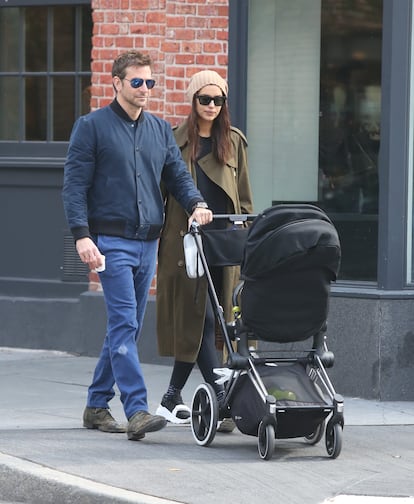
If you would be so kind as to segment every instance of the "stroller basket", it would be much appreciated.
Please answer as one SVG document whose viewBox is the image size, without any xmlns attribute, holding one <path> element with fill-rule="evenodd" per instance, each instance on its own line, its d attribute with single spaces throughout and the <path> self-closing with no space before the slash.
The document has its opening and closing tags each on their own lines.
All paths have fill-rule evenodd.
<svg viewBox="0 0 414 504">
<path fill-rule="evenodd" d="M 323 395 L 320 389 L 314 382 L 310 381 L 303 364 L 297 362 L 288 364 L 267 364 L 255 365 L 269 394 L 275 397 L 278 407 L 283 413 L 279 413 L 277 435 L 283 438 L 292 438 L 311 434 L 330 412 L 329 403 Z M 246 373 L 240 376 L 235 388 L 231 408 L 238 429 L 244 434 L 256 436 L 260 422 L 266 413 L 266 406 L 258 395 L 250 375 Z M 307 415 L 303 414 L 306 409 Z"/>
</svg>

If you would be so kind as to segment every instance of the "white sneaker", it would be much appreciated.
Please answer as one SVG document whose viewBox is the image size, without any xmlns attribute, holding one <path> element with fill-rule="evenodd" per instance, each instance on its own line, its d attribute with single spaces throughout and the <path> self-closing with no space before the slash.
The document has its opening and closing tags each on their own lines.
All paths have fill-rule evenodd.
<svg viewBox="0 0 414 504">
<path fill-rule="evenodd" d="M 164 417 L 168 421 L 175 424 L 189 424 L 191 421 L 191 411 L 189 407 L 182 403 L 182 399 L 180 395 L 175 397 L 169 397 L 165 394 L 162 399 L 161 403 L 156 410 L 156 414 Z"/>
<path fill-rule="evenodd" d="M 227 433 L 231 433 L 236 427 L 236 425 L 232 418 L 226 418 L 221 421 L 218 422 L 217 432 Z"/>
</svg>

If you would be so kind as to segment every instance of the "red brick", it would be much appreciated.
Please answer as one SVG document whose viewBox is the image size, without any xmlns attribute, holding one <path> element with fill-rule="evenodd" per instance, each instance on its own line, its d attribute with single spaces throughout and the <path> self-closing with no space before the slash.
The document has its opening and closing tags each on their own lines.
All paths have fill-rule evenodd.
<svg viewBox="0 0 414 504">
<path fill-rule="evenodd" d="M 176 63 L 179 64 L 186 65 L 190 65 L 194 63 L 195 61 L 195 56 L 192 54 L 177 54 L 176 59 Z"/>
<path fill-rule="evenodd" d="M 105 15 L 105 23 L 114 23 L 115 21 L 115 12 L 113 11 L 108 11 Z"/>
<path fill-rule="evenodd" d="M 161 43 L 161 39 L 159 38 L 151 37 L 153 38 L 147 38 L 146 40 L 146 44 L 147 48 L 157 48 L 159 47 Z"/>
<path fill-rule="evenodd" d="M 178 14 L 191 15 L 195 15 L 196 11 L 196 6 L 188 5 L 177 5 L 175 9 L 175 13 Z"/>
<path fill-rule="evenodd" d="M 96 61 L 91 63 L 92 73 L 95 74 L 103 71 L 103 66 L 102 62 L 96 62 Z"/>
<path fill-rule="evenodd" d="M 131 3 L 130 8 L 133 10 L 146 10 L 149 8 L 149 4 L 150 4 L 149 0 L 131 0 Z"/>
<path fill-rule="evenodd" d="M 115 40 L 115 45 L 118 47 L 126 48 L 130 48 L 134 47 L 134 40 L 130 37 L 117 37 Z"/>
<path fill-rule="evenodd" d="M 197 14 L 202 17 L 211 18 L 219 16 L 218 11 L 218 6 L 216 5 L 205 4 L 207 5 L 200 5 L 197 9 Z M 202 2 L 200 3 L 204 3 L 206 2 Z"/>
<path fill-rule="evenodd" d="M 228 40 L 228 31 L 224 30 L 219 30 L 216 32 L 217 40 L 229 41 Z"/>
<path fill-rule="evenodd" d="M 204 54 L 200 54 L 196 56 L 196 61 L 197 65 L 213 66 L 215 63 L 215 56 L 208 55 Z"/>
<path fill-rule="evenodd" d="M 228 24 L 228 19 L 223 17 L 219 18 L 211 18 L 209 24 L 210 27 L 213 28 L 227 28 Z"/>
<path fill-rule="evenodd" d="M 183 78 L 184 76 L 184 69 L 180 67 L 171 67 L 166 69 L 166 75 L 172 77 L 178 77 Z"/>
<path fill-rule="evenodd" d="M 103 35 L 114 34 L 118 34 L 119 32 L 119 26 L 116 24 L 102 24 L 101 26 L 100 33 Z"/>
<path fill-rule="evenodd" d="M 104 17 L 105 15 L 103 11 L 96 11 L 96 10 L 92 12 L 92 19 L 94 24 L 101 23 L 104 21 Z"/>
<path fill-rule="evenodd" d="M 113 37 L 108 37 L 104 38 L 104 46 L 107 47 L 111 47 L 115 45 L 115 38 Z"/>
<path fill-rule="evenodd" d="M 103 47 L 105 38 L 101 36 L 93 36 L 92 39 L 92 43 L 94 47 Z"/>
<path fill-rule="evenodd" d="M 185 27 L 186 23 L 186 18 L 182 16 L 167 16 L 166 21 L 166 26 L 169 27 Z"/>
<path fill-rule="evenodd" d="M 165 23 L 165 19 L 166 19 L 165 13 L 159 12 L 149 12 L 146 16 L 146 22 L 149 23 Z"/>
<path fill-rule="evenodd" d="M 175 88 L 178 90 L 186 90 L 187 86 L 187 82 L 182 79 L 178 80 L 175 80 Z"/>
<path fill-rule="evenodd" d="M 167 102 L 177 103 L 181 103 L 182 101 L 186 99 L 185 94 L 184 92 L 169 92 L 169 91 L 165 93 Z"/>
<path fill-rule="evenodd" d="M 210 40 L 214 40 L 216 35 L 216 31 L 214 30 L 198 30 L 197 33 L 197 39 L 201 39 L 199 40 L 205 39 Z"/>
<path fill-rule="evenodd" d="M 223 47 L 221 43 L 220 44 L 216 43 L 208 42 L 203 44 L 203 50 L 206 52 L 211 53 L 215 53 L 217 54 L 222 52 L 222 49 Z"/>
<path fill-rule="evenodd" d="M 180 45 L 178 42 L 173 42 L 169 41 L 167 42 L 163 42 L 161 45 L 162 50 L 167 53 L 170 52 L 176 53 L 179 51 Z"/>
<path fill-rule="evenodd" d="M 210 21 L 208 18 L 202 17 L 191 16 L 186 19 L 186 26 L 196 28 L 207 27 L 210 25 Z"/>
<path fill-rule="evenodd" d="M 227 67 L 228 65 L 228 58 L 227 54 L 223 55 L 218 55 L 217 60 L 218 60 L 218 64 L 221 66 Z"/>
<path fill-rule="evenodd" d="M 176 105 L 175 108 L 175 112 L 177 116 L 187 117 L 191 110 L 191 106 L 186 104 L 181 104 L 183 105 Z"/>
<path fill-rule="evenodd" d="M 195 38 L 195 32 L 194 30 L 186 29 L 175 29 L 173 30 L 167 30 L 171 33 L 170 37 L 175 39 L 176 40 L 194 40 Z"/>
<path fill-rule="evenodd" d="M 144 46 L 144 42 L 145 38 L 143 37 L 139 37 L 135 36 L 134 38 L 133 36 L 134 45 L 132 46 L 136 49 L 142 49 Z"/>
<path fill-rule="evenodd" d="M 142 23 L 136 24 L 135 23 L 129 25 L 129 29 L 131 34 L 144 34 L 148 33 L 148 26 Z"/>
<path fill-rule="evenodd" d="M 182 50 L 189 53 L 200 53 L 202 50 L 202 43 L 200 42 L 183 42 L 182 45 Z"/>
</svg>

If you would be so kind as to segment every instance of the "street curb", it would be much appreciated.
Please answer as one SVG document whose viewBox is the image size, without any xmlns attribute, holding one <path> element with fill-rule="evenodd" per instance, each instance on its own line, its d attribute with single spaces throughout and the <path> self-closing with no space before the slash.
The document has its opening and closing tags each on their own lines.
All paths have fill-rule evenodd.
<svg viewBox="0 0 414 504">
<path fill-rule="evenodd" d="M 78 502 L 85 504 L 184 504 L 180 502 L 139 493 L 100 483 L 84 478 L 55 470 L 45 466 L 22 459 L 0 452 L 0 499 L 23 502 L 33 504 L 71 504 Z"/>
</svg>

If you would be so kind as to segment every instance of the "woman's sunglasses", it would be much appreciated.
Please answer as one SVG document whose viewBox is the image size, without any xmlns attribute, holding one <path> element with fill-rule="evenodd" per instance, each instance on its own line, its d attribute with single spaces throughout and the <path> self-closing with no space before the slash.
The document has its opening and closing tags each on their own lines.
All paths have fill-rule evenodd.
<svg viewBox="0 0 414 504">
<path fill-rule="evenodd" d="M 208 95 L 198 95 L 195 97 L 199 100 L 200 105 L 207 106 L 213 101 L 215 106 L 223 106 L 226 101 L 226 96 L 213 96 L 215 97 Z"/>
<path fill-rule="evenodd" d="M 152 89 L 155 85 L 156 81 L 152 79 L 149 79 L 145 80 L 141 78 L 135 78 L 131 79 L 125 78 L 122 80 L 126 80 L 130 82 L 131 87 L 135 89 L 141 87 L 144 83 L 145 81 L 146 86 L 148 89 Z"/>
</svg>

